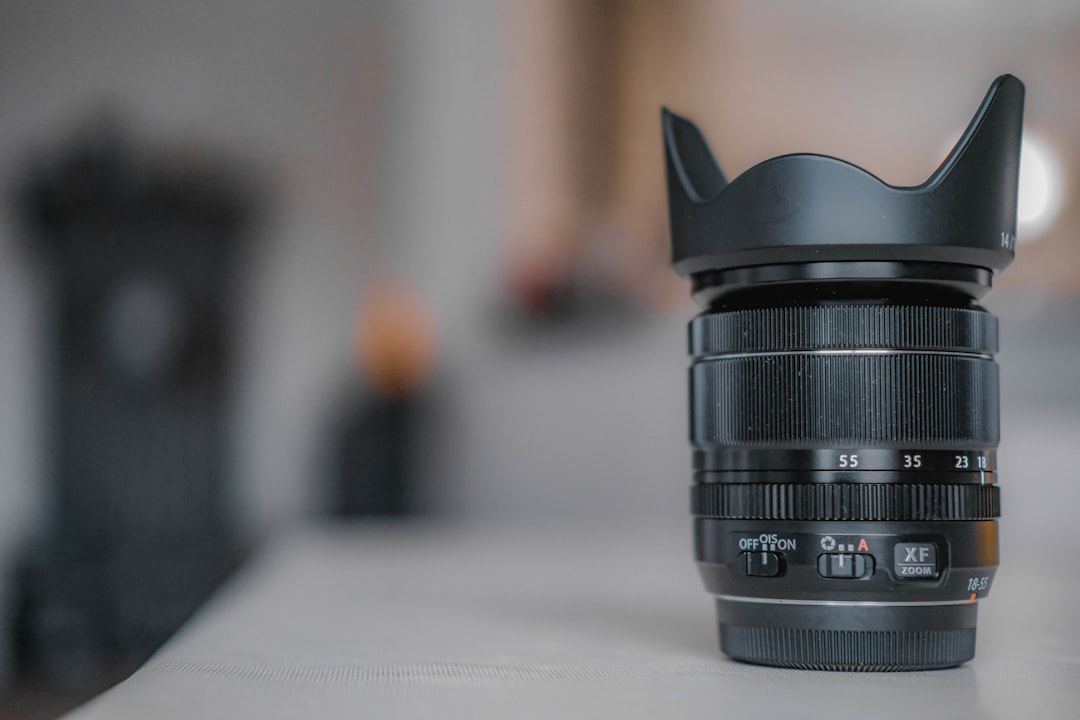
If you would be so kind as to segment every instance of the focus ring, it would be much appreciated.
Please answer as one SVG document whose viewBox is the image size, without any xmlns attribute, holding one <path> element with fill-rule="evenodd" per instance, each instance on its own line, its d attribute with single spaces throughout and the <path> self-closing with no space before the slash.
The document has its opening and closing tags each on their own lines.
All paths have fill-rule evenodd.
<svg viewBox="0 0 1080 720">
<path fill-rule="evenodd" d="M 799 353 L 776 355 L 736 356 L 699 361 L 690 368 L 691 398 L 691 442 L 700 449 L 714 446 L 803 448 L 846 447 L 991 448 L 999 443 L 998 373 L 994 361 L 970 356 L 924 353 L 840 354 Z"/>
<path fill-rule="evenodd" d="M 998 349 L 997 319 L 983 310 L 947 307 L 855 305 L 851 306 L 827 306 L 760 308 L 704 314 L 693 319 L 689 326 L 690 354 L 694 356 L 734 353 L 863 348 L 918 350 L 938 350 L 994 354 Z"/>
<path fill-rule="evenodd" d="M 1000 491 L 996 485 L 863 484 L 746 484 L 708 483 L 693 485 L 691 491 L 691 511 L 694 516 L 723 519 L 866 521 L 949 521 L 990 520 L 1000 516 Z"/>
</svg>

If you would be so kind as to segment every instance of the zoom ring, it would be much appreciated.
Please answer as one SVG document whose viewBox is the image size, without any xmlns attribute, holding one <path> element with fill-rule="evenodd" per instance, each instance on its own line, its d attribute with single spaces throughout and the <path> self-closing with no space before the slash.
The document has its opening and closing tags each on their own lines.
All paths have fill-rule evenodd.
<svg viewBox="0 0 1080 720">
<path fill-rule="evenodd" d="M 994 354 L 998 349 L 997 319 L 986 311 L 958 308 L 911 306 L 839 306 L 760 308 L 700 315 L 692 320 L 689 327 L 690 354 L 694 356 L 734 353 L 854 348 L 870 348 L 916 350 L 940 350 Z"/>
<path fill-rule="evenodd" d="M 998 371 L 994 361 L 973 356 L 930 353 L 808 353 L 724 357 L 697 362 L 690 368 L 691 396 L 691 443 L 700 448 L 720 446 L 804 448 L 855 447 L 988 448 L 999 442 Z"/>
<path fill-rule="evenodd" d="M 873 521 L 949 521 L 990 520 L 1000 516 L 1000 492 L 996 485 L 864 484 L 778 484 L 760 483 L 746 484 L 708 483 L 693 485 L 691 491 L 691 511 L 695 516 L 722 519 Z"/>
</svg>

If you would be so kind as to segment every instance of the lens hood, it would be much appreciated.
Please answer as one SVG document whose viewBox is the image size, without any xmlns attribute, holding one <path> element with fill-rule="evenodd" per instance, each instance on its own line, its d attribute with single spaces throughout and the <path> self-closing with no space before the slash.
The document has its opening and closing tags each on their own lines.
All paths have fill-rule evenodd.
<svg viewBox="0 0 1080 720">
<path fill-rule="evenodd" d="M 1016 212 L 1024 94 L 1024 84 L 1013 75 L 1002 75 L 993 82 L 976 114 L 950 154 L 925 183 L 910 187 L 891 186 L 862 168 L 836 158 L 812 154 L 791 154 L 763 161 L 728 183 L 699 129 L 692 122 L 665 109 L 662 113 L 669 199 L 673 265 L 680 276 L 693 278 L 697 300 L 714 298 L 720 290 L 760 283 L 840 280 L 905 280 L 951 286 L 976 299 L 988 290 L 993 273 L 1004 269 L 1015 258 Z"/>
</svg>

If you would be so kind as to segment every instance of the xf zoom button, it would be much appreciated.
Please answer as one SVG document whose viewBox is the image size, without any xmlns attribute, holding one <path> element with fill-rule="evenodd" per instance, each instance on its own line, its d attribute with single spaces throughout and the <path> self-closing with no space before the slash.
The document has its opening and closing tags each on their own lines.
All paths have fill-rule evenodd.
<svg viewBox="0 0 1080 720">
<path fill-rule="evenodd" d="M 740 559 L 744 573 L 749 576 L 764 577 L 774 577 L 781 574 L 781 565 L 780 556 L 775 552 L 744 552 L 740 554 Z"/>
<path fill-rule="evenodd" d="M 937 548 L 934 543 L 922 542 L 902 542 L 894 545 L 894 574 L 901 579 L 936 579 L 940 573 L 937 560 Z"/>
<path fill-rule="evenodd" d="M 823 578 L 838 579 L 858 579 L 870 577 L 874 571 L 874 562 L 872 556 L 864 554 L 840 553 L 827 553 L 818 556 L 818 572 Z"/>
</svg>

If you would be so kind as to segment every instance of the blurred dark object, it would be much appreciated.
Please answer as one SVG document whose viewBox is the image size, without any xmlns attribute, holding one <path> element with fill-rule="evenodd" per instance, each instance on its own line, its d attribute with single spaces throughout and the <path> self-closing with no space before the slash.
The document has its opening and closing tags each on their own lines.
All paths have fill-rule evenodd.
<svg viewBox="0 0 1080 720">
<path fill-rule="evenodd" d="M 390 397 L 374 394 L 366 396 L 357 396 L 346 410 L 341 425 L 339 446 L 337 452 L 336 485 L 333 511 L 336 515 L 352 517 L 408 514 L 417 510 L 413 488 L 416 476 L 414 464 L 418 438 L 414 428 L 423 418 L 423 402 L 417 397 Z"/>
<path fill-rule="evenodd" d="M 220 582 L 238 553 L 230 529 L 228 464 L 226 454 L 227 401 L 231 382 L 232 327 L 229 311 L 240 242 L 253 218 L 253 194 L 228 167 L 188 148 L 176 153 L 136 147 L 114 123 L 98 123 L 57 152 L 37 161 L 19 186 L 16 210 L 29 240 L 45 256 L 52 278 L 50 327 L 53 377 L 49 385 L 48 508 L 44 534 L 20 562 L 17 650 L 20 671 L 75 683 L 113 668 L 136 667 L 164 642 Z"/>
<path fill-rule="evenodd" d="M 383 277 L 375 280 L 361 303 L 356 346 L 356 362 L 363 388 L 355 387 L 344 395 L 350 399 L 339 414 L 340 424 L 332 513 L 344 516 L 401 515 L 419 510 L 418 463 L 423 454 L 421 439 L 431 436 L 420 429 L 428 415 L 428 386 L 436 367 L 438 348 L 437 321 L 424 299 L 403 280 Z M 356 377 L 349 384 L 356 386 Z"/>
</svg>

